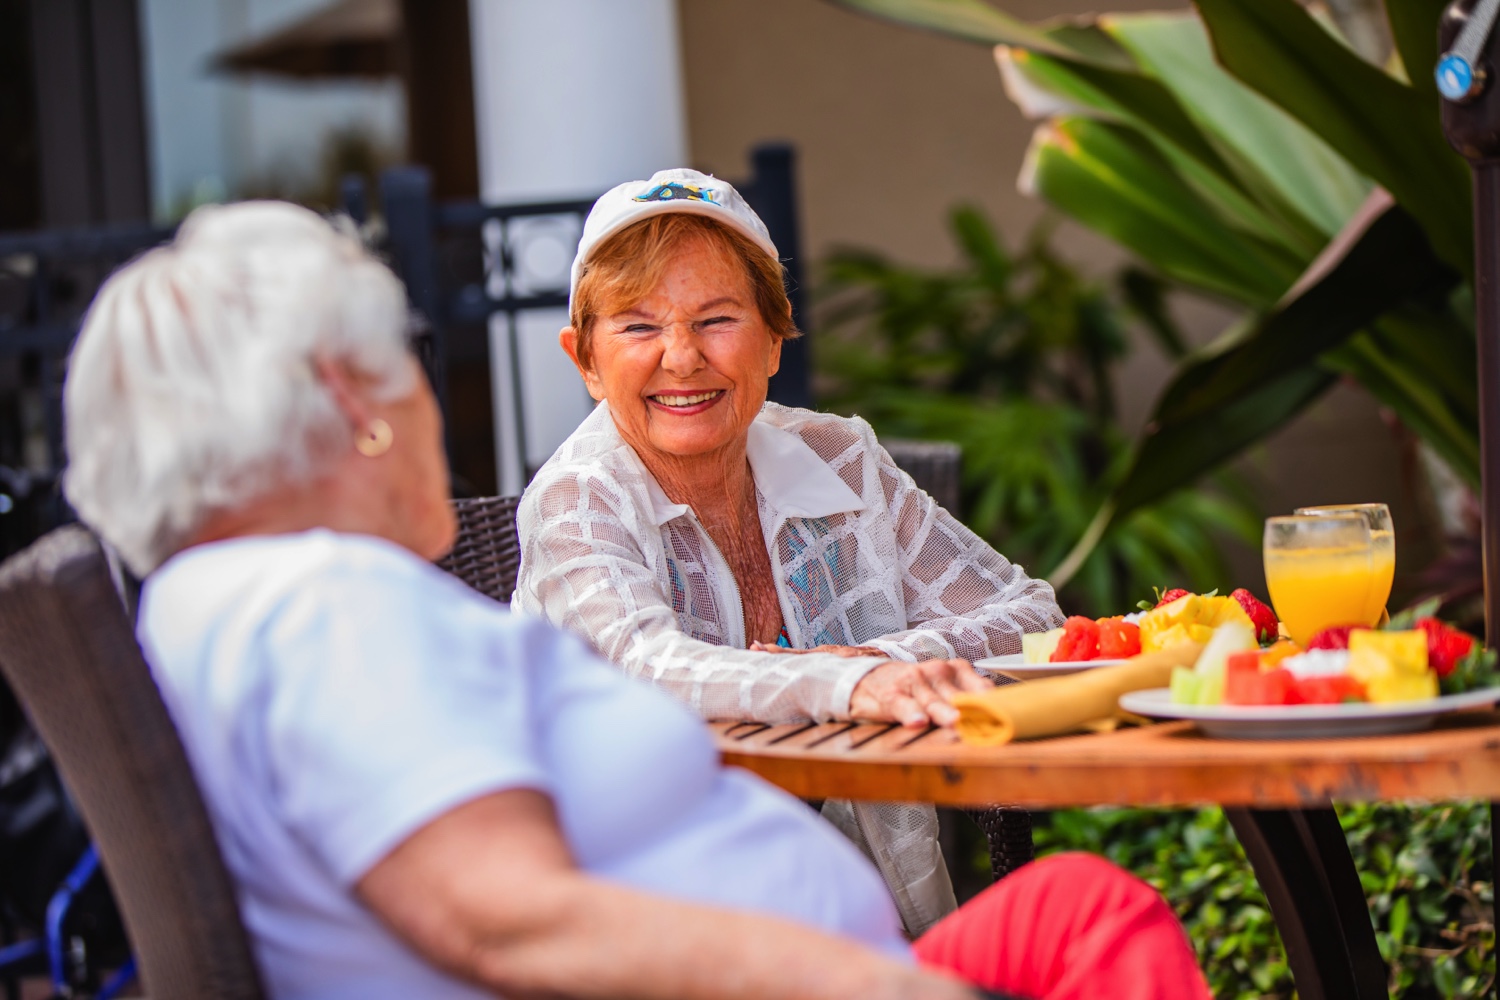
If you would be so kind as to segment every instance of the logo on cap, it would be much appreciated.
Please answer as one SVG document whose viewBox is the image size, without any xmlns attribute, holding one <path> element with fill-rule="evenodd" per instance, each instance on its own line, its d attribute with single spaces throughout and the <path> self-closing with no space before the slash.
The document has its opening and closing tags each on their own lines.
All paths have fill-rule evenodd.
<svg viewBox="0 0 1500 1000">
<path fill-rule="evenodd" d="M 661 202 L 683 200 L 695 201 L 718 205 L 718 192 L 711 189 L 695 185 L 672 182 L 660 184 L 646 192 L 633 198 L 635 202 Z"/>
</svg>

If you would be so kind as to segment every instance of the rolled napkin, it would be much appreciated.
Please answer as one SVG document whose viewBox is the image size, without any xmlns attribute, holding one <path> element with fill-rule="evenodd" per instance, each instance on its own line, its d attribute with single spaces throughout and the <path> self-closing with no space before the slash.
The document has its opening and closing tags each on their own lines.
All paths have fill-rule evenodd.
<svg viewBox="0 0 1500 1000">
<path fill-rule="evenodd" d="M 1060 735 L 1119 714 L 1118 699 L 1127 692 L 1169 686 L 1172 670 L 1178 666 L 1192 667 L 1202 649 L 1201 644 L 1185 643 L 1160 651 L 1139 655 L 1118 666 L 1094 668 L 1073 674 L 1005 685 L 983 693 L 962 693 L 951 698 L 960 715 L 954 727 L 963 742 L 976 745 L 997 746 L 1014 740 Z"/>
</svg>

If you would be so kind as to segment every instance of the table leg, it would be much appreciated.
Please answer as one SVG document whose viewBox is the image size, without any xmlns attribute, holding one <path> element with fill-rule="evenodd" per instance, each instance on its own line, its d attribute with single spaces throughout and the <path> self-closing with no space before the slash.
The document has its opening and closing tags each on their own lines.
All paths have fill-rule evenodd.
<svg viewBox="0 0 1500 1000">
<path fill-rule="evenodd" d="M 1342 830 L 1332 807 L 1296 810 L 1228 808 L 1224 811 L 1248 857 L 1267 899 L 1287 952 L 1288 960 L 1300 1000 L 1372 1000 L 1387 997 L 1387 970 L 1379 952 L 1367 903 Z"/>
</svg>

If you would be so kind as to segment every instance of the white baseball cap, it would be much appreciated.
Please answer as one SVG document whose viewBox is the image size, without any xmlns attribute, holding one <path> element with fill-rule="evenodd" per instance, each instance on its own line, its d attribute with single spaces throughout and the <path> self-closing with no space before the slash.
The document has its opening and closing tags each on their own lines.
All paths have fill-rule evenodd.
<svg viewBox="0 0 1500 1000">
<path fill-rule="evenodd" d="M 779 254 L 763 222 L 734 187 L 727 182 L 692 169 L 677 168 L 659 171 L 647 180 L 630 181 L 616 186 L 596 201 L 586 220 L 571 272 L 569 301 L 571 306 L 586 260 L 594 248 L 611 235 L 636 222 L 654 215 L 670 212 L 686 212 L 711 218 L 747 236 L 774 258 L 779 259 Z"/>
</svg>

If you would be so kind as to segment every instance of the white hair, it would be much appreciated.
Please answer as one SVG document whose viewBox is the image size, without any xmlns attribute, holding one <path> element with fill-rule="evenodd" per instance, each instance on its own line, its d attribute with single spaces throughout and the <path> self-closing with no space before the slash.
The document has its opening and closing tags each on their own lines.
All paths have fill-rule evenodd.
<svg viewBox="0 0 1500 1000">
<path fill-rule="evenodd" d="M 252 202 L 200 208 L 187 217 L 173 242 L 146 253 L 107 279 L 90 308 L 71 356 L 64 394 L 68 464 L 64 479 L 65 494 L 80 516 L 116 547 L 132 570 L 143 576 L 185 545 L 207 516 L 323 473 L 352 443 L 354 433 L 315 369 L 316 358 L 345 363 L 370 380 L 379 399 L 398 399 L 416 388 L 404 341 L 408 315 L 403 285 L 350 236 L 309 211 L 283 202 Z"/>
</svg>

